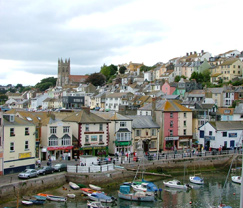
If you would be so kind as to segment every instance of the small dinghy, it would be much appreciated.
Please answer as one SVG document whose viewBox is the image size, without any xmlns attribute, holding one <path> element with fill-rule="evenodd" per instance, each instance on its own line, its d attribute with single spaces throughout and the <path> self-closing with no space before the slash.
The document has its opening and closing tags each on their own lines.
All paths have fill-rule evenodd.
<svg viewBox="0 0 243 208">
<path fill-rule="evenodd" d="M 33 202 L 31 201 L 24 200 L 23 199 L 22 204 L 27 205 L 33 205 Z"/>
<path fill-rule="evenodd" d="M 76 195 L 74 194 L 67 194 L 67 197 L 72 198 L 72 199 L 76 197 Z"/>
<path fill-rule="evenodd" d="M 99 191 L 101 190 L 101 187 L 91 184 L 89 184 L 89 187 L 94 190 Z"/>
<path fill-rule="evenodd" d="M 69 182 L 69 186 L 73 189 L 75 190 L 79 190 L 80 188 L 78 185 L 72 182 Z"/>
</svg>

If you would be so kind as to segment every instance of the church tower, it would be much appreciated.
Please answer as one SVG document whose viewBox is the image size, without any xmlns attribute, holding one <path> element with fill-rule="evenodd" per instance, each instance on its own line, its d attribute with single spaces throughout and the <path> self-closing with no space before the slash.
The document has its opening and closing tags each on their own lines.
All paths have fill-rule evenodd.
<svg viewBox="0 0 243 208">
<path fill-rule="evenodd" d="M 58 60 L 58 74 L 56 86 L 60 86 L 62 87 L 69 84 L 70 67 L 70 58 L 67 60 L 66 58 L 64 63 L 62 59 L 63 58 L 59 59 Z"/>
</svg>

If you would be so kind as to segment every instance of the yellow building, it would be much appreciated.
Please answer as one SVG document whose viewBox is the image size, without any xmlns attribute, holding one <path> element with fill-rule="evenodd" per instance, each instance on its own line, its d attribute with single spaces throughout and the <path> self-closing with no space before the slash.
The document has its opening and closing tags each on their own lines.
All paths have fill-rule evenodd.
<svg viewBox="0 0 243 208">
<path fill-rule="evenodd" d="M 35 160 L 36 162 L 35 151 L 36 143 L 35 136 L 35 132 L 36 128 L 34 124 L 15 116 L 14 114 L 3 114 L 3 125 L 4 131 L 3 135 L 4 141 L 4 154 L 3 152 L 4 158 L 4 175 L 12 173 L 19 172 L 27 168 L 35 168 Z"/>
</svg>

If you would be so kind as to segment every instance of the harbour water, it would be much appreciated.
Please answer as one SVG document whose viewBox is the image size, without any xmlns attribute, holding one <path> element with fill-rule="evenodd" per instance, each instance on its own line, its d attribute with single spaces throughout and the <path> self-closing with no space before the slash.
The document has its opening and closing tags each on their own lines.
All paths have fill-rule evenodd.
<svg viewBox="0 0 243 208">
<path fill-rule="evenodd" d="M 178 190 L 164 187 L 163 180 L 154 181 L 158 187 L 162 189 L 161 193 L 158 194 L 158 199 L 153 203 L 137 202 L 133 202 L 120 199 L 117 198 L 117 193 L 118 187 L 111 190 L 104 190 L 109 195 L 116 197 L 117 199 L 116 205 L 112 205 L 112 207 L 129 208 L 135 208 L 139 207 L 144 208 L 152 207 L 175 208 L 206 208 L 212 206 L 216 206 L 220 200 L 220 196 L 222 196 L 222 203 L 229 205 L 233 208 L 238 208 L 240 203 L 240 185 L 231 182 L 231 178 L 230 176 L 223 191 L 225 180 L 226 182 L 227 172 L 222 173 L 218 172 L 207 174 L 202 174 L 205 181 L 205 185 L 194 185 L 193 189 L 188 191 Z M 32 206 L 30 207 L 61 208 L 67 207 L 70 208 L 83 208 L 87 207 L 87 203 L 88 197 L 78 195 L 75 199 L 68 199 L 67 203 L 59 202 L 52 202 L 48 201 L 43 205 Z M 189 176 L 181 176 L 175 178 L 178 179 L 182 182 L 187 183 L 189 182 Z M 28 207 L 21 204 L 20 207 Z M 72 192 L 75 193 L 75 190 Z M 107 205 L 111 206 L 110 204 Z"/>
</svg>

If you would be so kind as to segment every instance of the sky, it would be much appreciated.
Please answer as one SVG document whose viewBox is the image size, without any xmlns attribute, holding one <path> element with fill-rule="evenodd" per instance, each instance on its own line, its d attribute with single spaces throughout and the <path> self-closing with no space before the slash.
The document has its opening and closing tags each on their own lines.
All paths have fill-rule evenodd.
<svg viewBox="0 0 243 208">
<path fill-rule="evenodd" d="M 185 53 L 203 50 L 212 54 L 212 56 L 232 50 L 243 51 L 243 35 L 242 16 L 243 0 L 172 0 L 168 1 L 162 0 L 34 0 L 0 0 L 0 85 L 14 84 L 13 85 L 21 84 L 25 86 L 33 86 L 46 77 L 57 77 L 57 71 L 58 59 L 71 59 L 71 75 L 84 75 L 99 72 L 102 66 L 112 64 L 117 65 L 131 62 L 138 63 L 143 63 L 147 66 L 152 66 L 159 62 L 167 62 L 172 58 L 185 56 Z"/>
</svg>

